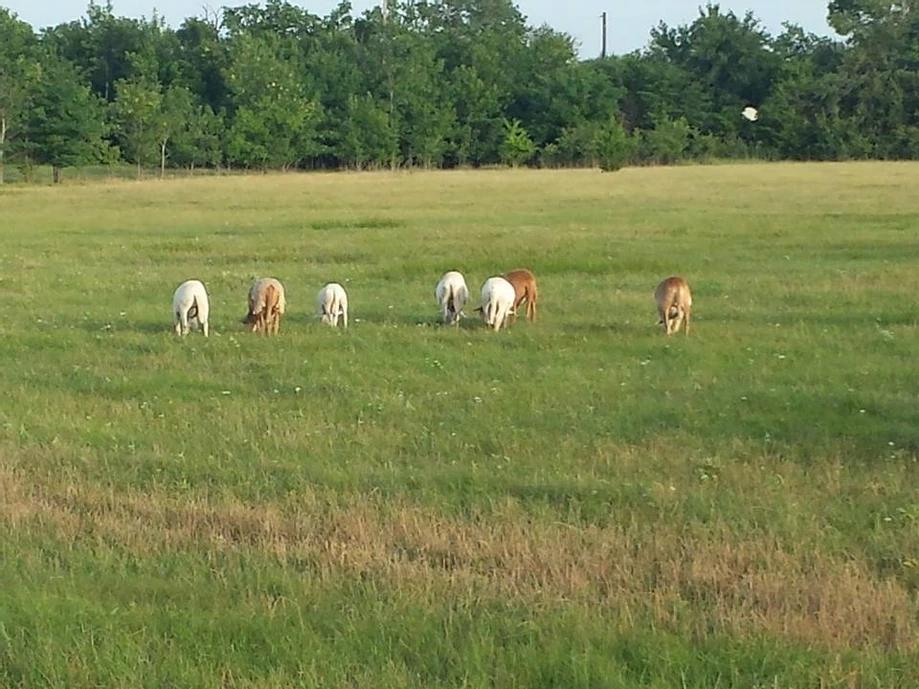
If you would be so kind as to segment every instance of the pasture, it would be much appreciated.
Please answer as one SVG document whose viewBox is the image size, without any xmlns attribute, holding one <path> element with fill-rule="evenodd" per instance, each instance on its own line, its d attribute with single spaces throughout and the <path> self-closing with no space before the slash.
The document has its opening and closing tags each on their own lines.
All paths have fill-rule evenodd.
<svg viewBox="0 0 919 689">
<path fill-rule="evenodd" d="M 1 188 L 0 199 L 0 687 L 738 687 L 919 687 L 919 167 L 916 163 L 742 165 L 596 171 L 515 171 L 278 175 Z M 432 291 L 442 272 L 455 267 L 465 273 L 475 307 L 485 278 L 524 265 L 539 278 L 540 319 L 494 334 L 469 317 L 459 329 L 440 328 Z M 277 338 L 254 337 L 241 323 L 252 278 L 271 275 L 284 282 L 289 306 Z M 665 338 L 657 325 L 652 290 L 669 274 L 683 275 L 694 289 L 693 333 Z M 172 335 L 172 291 L 187 278 L 203 279 L 211 296 L 210 337 Z M 351 328 L 323 328 L 314 314 L 316 291 L 333 279 L 349 290 Z"/>
</svg>

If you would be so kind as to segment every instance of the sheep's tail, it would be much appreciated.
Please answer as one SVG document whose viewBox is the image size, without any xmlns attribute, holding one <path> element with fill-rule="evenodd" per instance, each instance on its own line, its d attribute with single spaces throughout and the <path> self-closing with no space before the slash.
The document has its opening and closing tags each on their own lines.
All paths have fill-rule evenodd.
<svg viewBox="0 0 919 689">
<path fill-rule="evenodd" d="M 276 309 L 280 310 L 280 301 L 278 292 L 273 284 L 267 284 L 264 294 L 264 301 L 262 306 L 263 316 L 268 317 Z"/>
<path fill-rule="evenodd" d="M 486 306 L 486 323 L 491 326 L 492 326 L 497 318 L 498 312 L 498 304 L 496 299 L 492 297 Z"/>
</svg>

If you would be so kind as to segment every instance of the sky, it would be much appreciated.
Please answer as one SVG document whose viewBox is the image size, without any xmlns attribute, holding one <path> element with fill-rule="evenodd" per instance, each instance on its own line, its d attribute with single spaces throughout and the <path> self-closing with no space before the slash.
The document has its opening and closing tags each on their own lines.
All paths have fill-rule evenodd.
<svg viewBox="0 0 919 689">
<path fill-rule="evenodd" d="M 518 0 L 517 5 L 531 25 L 547 24 L 574 37 L 578 44 L 581 58 L 599 55 L 601 43 L 601 12 L 608 13 L 608 52 L 616 54 L 626 53 L 646 46 L 650 29 L 662 21 L 671 26 L 689 23 L 698 15 L 698 9 L 706 0 Z M 767 30 L 774 34 L 780 33 L 783 20 L 798 24 L 806 30 L 821 35 L 832 35 L 826 20 L 828 0 L 722 0 L 718 3 L 723 11 L 732 10 L 741 17 L 749 9 L 760 19 Z M 204 7 L 214 8 L 247 4 L 253 0 L 113 0 L 115 13 L 120 16 L 151 17 L 154 9 L 172 26 L 178 26 L 187 16 L 201 16 Z M 10 9 L 36 29 L 77 19 L 85 15 L 88 0 L 0 0 L 0 6 Z M 293 0 L 293 4 L 301 5 L 315 14 L 324 15 L 338 4 L 337 0 Z M 380 0 L 351 0 L 355 15 L 377 4 Z"/>
</svg>

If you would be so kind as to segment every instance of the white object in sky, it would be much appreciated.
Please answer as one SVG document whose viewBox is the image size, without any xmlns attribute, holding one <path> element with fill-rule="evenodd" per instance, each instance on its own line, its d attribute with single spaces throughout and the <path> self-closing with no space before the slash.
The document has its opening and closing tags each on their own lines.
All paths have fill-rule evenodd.
<svg viewBox="0 0 919 689">
<path fill-rule="evenodd" d="M 752 122 L 757 121 L 758 117 L 758 113 L 757 109 L 751 106 L 747 106 L 742 110 L 741 115 L 747 120 Z"/>
</svg>

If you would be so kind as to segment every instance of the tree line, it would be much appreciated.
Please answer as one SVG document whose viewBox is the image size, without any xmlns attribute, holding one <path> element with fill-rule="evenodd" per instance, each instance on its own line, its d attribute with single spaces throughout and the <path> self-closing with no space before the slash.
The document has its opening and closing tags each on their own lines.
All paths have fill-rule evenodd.
<svg viewBox="0 0 919 689">
<path fill-rule="evenodd" d="M 385 15 L 378 7 L 355 17 L 347 1 L 323 17 L 281 0 L 269 0 L 187 18 L 175 29 L 156 16 L 148 20 L 117 16 L 111 4 L 90 4 L 83 19 L 37 31 L 0 6 L 0 181 L 4 165 L 17 165 L 27 174 L 35 164 L 52 165 L 57 180 L 63 167 L 128 161 L 140 171 L 151 167 L 276 169 L 480 166 L 484 165 L 597 166 L 612 170 L 627 164 L 667 164 L 686 159 L 755 157 L 773 159 L 919 158 L 919 16 L 908 1 L 832 0 L 827 7 L 830 23 L 841 39 L 822 38 L 787 23 L 779 35 L 770 35 L 752 13 L 741 17 L 708 4 L 690 25 L 653 27 L 646 48 L 626 55 L 580 60 L 572 38 L 547 26 L 530 27 L 512 0 L 392 0 Z M 739 114 L 748 105 L 758 109 L 760 118 L 753 123 Z"/>
</svg>

